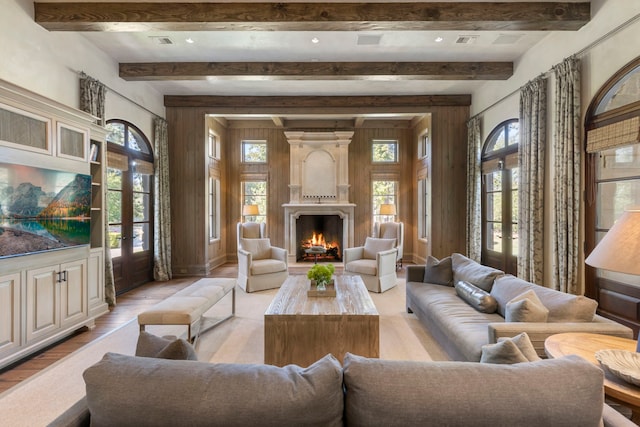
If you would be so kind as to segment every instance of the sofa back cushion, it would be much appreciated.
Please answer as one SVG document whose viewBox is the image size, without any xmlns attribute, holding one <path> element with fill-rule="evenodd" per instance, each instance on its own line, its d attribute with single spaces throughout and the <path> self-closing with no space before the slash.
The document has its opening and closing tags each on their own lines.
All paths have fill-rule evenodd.
<svg viewBox="0 0 640 427">
<path fill-rule="evenodd" d="M 109 425 L 164 426 L 240 426 L 255 425 L 268 426 L 303 425 L 342 426 L 343 412 L 342 370 L 339 362 L 330 354 L 305 369 L 292 364 L 284 367 L 258 364 L 209 363 L 146 358 L 107 353 L 102 360 L 86 370 L 83 375 L 86 383 L 87 402 L 91 415 L 91 425 L 96 427 Z"/>
<path fill-rule="evenodd" d="M 496 280 L 490 294 L 495 298 L 498 303 L 498 312 L 504 317 L 507 303 L 517 296 L 529 290 L 533 290 L 536 294 L 544 306 L 549 310 L 547 322 L 592 322 L 595 315 L 597 307 L 597 302 L 589 298 L 565 293 L 531 283 L 511 275 L 506 275 Z"/>
<path fill-rule="evenodd" d="M 504 426 L 535 427 L 545 425 L 552 426 L 599 426 L 602 418 L 603 392 L 603 373 L 598 367 L 576 356 L 510 365 L 482 364 L 471 362 L 434 362 L 396 361 L 373 359 L 347 354 L 344 360 L 345 406 L 345 424 L 349 426 L 440 426 L 459 427 Z"/>
<path fill-rule="evenodd" d="M 433 256 L 429 255 L 426 260 L 426 265 L 425 265 L 423 282 L 449 286 L 453 286 L 453 281 L 452 260 L 450 256 L 439 260 Z"/>
<path fill-rule="evenodd" d="M 363 258 L 368 259 L 376 259 L 376 253 L 384 251 L 389 250 L 394 248 L 396 244 L 396 239 L 387 239 L 367 237 L 365 241 L 363 252 Z"/>
<path fill-rule="evenodd" d="M 494 280 L 498 277 L 504 275 L 504 272 L 491 267 L 485 266 L 458 253 L 454 253 L 452 256 L 452 266 L 454 283 L 461 281 L 469 282 L 482 289 L 490 293 Z"/>
</svg>

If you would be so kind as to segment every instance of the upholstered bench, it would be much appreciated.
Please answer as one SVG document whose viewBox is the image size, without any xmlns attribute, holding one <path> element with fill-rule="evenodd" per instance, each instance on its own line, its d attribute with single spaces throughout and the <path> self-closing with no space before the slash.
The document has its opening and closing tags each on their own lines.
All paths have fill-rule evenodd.
<svg viewBox="0 0 640 427">
<path fill-rule="evenodd" d="M 231 314 L 208 327 L 212 327 L 235 315 L 235 292 L 236 278 L 203 278 L 184 289 L 178 292 L 143 312 L 138 315 L 138 321 L 141 331 L 145 330 L 145 325 L 187 325 L 187 339 L 193 343 L 192 329 L 197 323 L 199 327 L 196 336 L 202 331 L 202 320 L 204 314 L 230 292 L 232 293 L 232 305 Z"/>
</svg>

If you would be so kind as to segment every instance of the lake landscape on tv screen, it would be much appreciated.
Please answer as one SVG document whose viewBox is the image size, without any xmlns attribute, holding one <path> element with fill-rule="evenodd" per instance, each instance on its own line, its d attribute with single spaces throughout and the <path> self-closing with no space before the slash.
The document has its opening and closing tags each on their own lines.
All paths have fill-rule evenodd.
<svg viewBox="0 0 640 427">
<path fill-rule="evenodd" d="M 90 244 L 91 177 L 88 175 L 29 166 L 4 163 L 0 162 L 0 258 L 15 256 Z"/>
</svg>

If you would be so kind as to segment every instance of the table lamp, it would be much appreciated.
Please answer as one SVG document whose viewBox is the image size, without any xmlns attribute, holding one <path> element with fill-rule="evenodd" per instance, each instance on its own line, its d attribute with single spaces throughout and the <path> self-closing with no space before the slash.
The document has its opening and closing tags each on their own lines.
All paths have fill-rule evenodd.
<svg viewBox="0 0 640 427">
<path fill-rule="evenodd" d="M 379 214 L 382 215 L 391 216 L 395 216 L 396 214 L 396 208 L 395 204 L 382 204 L 380 205 Z"/>
<path fill-rule="evenodd" d="M 635 275 L 640 275 L 640 207 L 635 207 L 625 211 L 619 219 L 615 222 L 611 228 L 586 259 L 585 263 L 593 267 L 620 273 Z M 640 343 L 639 341 L 636 351 L 640 351 Z"/>
<path fill-rule="evenodd" d="M 259 215 L 259 210 L 258 205 L 252 204 L 248 204 L 250 205 L 243 205 L 242 213 L 243 217 L 247 216 L 251 216 L 255 217 L 255 216 Z"/>
</svg>

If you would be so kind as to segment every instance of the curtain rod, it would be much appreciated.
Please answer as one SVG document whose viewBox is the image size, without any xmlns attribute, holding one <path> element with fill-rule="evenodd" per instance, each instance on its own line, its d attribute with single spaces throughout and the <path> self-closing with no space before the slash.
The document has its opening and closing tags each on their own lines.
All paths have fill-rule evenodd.
<svg viewBox="0 0 640 427">
<path fill-rule="evenodd" d="M 124 95 L 116 90 L 108 86 L 102 82 L 99 82 L 104 85 L 106 89 L 124 99 L 154 116 L 154 117 L 166 120 L 165 118 L 157 114 L 146 107 Z M 74 72 L 80 76 L 90 76 L 83 71 L 71 69 Z"/>
<path fill-rule="evenodd" d="M 608 32 L 569 57 L 581 57 L 590 50 L 615 34 L 639 20 L 640 20 L 640 14 L 636 14 L 636 15 Z M 518 93 L 524 86 L 519 87 L 496 101 L 473 116 L 475 117 L 483 114 L 508 98 Z M 550 74 L 555 66 L 545 72 L 541 73 L 541 76 L 546 76 Z"/>
</svg>

